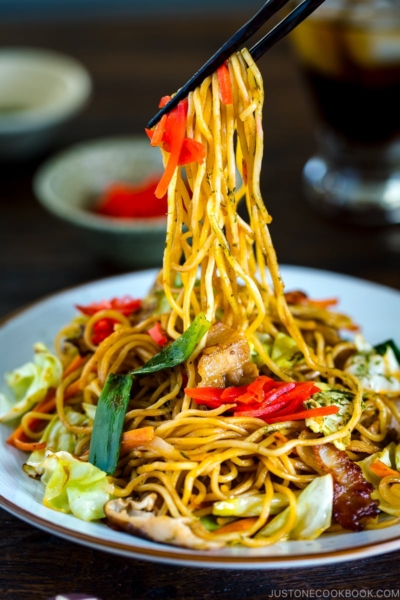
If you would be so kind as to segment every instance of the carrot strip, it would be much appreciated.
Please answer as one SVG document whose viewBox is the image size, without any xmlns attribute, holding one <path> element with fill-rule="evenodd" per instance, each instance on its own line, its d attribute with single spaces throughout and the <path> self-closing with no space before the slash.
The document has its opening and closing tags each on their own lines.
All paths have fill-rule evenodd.
<svg viewBox="0 0 400 600">
<path fill-rule="evenodd" d="M 29 443 L 28 439 L 23 430 L 22 425 L 19 425 L 6 440 L 7 444 L 23 449 L 20 444 Z M 52 390 L 52 395 L 48 394 L 45 399 L 38 403 L 34 411 L 46 414 L 50 413 L 56 407 L 56 398 Z M 73 383 L 65 390 L 64 399 L 67 400 L 75 395 L 80 391 L 79 386 L 80 381 L 79 379 Z M 34 431 L 41 421 L 39 418 L 34 418 L 29 423 L 29 427 Z"/>
<path fill-rule="evenodd" d="M 16 440 L 18 440 L 22 441 L 22 439 L 28 440 L 27 436 L 25 434 L 23 429 L 21 425 L 19 425 L 11 434 L 8 438 L 7 437 L 6 443 L 13 446 L 16 446 Z"/>
<path fill-rule="evenodd" d="M 154 439 L 154 427 L 150 426 L 136 429 L 123 433 L 121 443 L 121 453 L 126 452 L 150 442 Z"/>
<path fill-rule="evenodd" d="M 51 413 L 54 409 L 56 405 L 56 399 L 54 395 L 44 401 L 38 404 L 35 408 L 35 412 L 39 412 L 45 414 Z M 29 423 L 29 427 L 35 432 L 37 426 L 42 420 L 36 417 L 32 419 Z"/>
<path fill-rule="evenodd" d="M 62 378 L 64 379 L 69 375 L 76 370 L 85 363 L 87 357 L 78 355 L 71 362 L 65 370 Z"/>
<path fill-rule="evenodd" d="M 55 408 L 55 401 L 54 390 L 51 390 L 43 400 L 37 404 L 34 411 L 39 412 L 48 413 Z M 29 441 L 23 430 L 22 425 L 19 425 L 11 434 L 6 441 L 9 445 L 15 446 L 15 440 L 17 439 L 21 441 Z M 29 423 L 29 427 L 34 430 L 34 427 L 41 421 L 38 419 L 33 419 Z"/>
<path fill-rule="evenodd" d="M 246 531 L 254 525 L 258 519 L 258 517 L 247 517 L 249 518 L 244 518 L 227 524 L 218 529 L 215 533 L 217 534 L 238 533 Z"/>
<path fill-rule="evenodd" d="M 70 399 L 70 398 L 79 393 L 80 389 L 80 379 L 79 379 L 74 382 L 65 390 L 64 395 L 64 400 Z"/>
<path fill-rule="evenodd" d="M 13 445 L 17 448 L 24 451 L 31 452 L 38 450 L 44 449 L 46 446 L 46 442 L 26 442 L 16 438 Z"/>
<path fill-rule="evenodd" d="M 351 331 L 359 331 L 361 327 L 356 324 L 352 323 L 352 324 L 347 325 L 344 327 L 341 328 Z"/>
<path fill-rule="evenodd" d="M 306 299 L 305 303 L 318 308 L 327 308 L 331 306 L 334 306 L 338 304 L 338 299 L 336 298 L 329 298 L 325 299 L 317 300 L 310 299 Z"/>
<path fill-rule="evenodd" d="M 379 460 L 377 460 L 370 464 L 370 469 L 378 476 L 382 478 L 388 476 L 394 476 L 399 477 L 400 475 L 399 471 L 394 470 L 386 465 L 386 464 Z"/>
<path fill-rule="evenodd" d="M 278 431 L 274 433 L 274 436 L 276 440 L 282 442 L 282 443 L 286 443 L 288 440 L 289 439 L 285 436 L 279 431 Z"/>
</svg>

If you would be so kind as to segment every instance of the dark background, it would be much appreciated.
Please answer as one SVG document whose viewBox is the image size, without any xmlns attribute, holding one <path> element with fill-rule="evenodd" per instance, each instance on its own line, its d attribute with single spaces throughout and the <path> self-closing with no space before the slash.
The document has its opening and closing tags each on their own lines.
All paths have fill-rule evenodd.
<svg viewBox="0 0 400 600">
<path fill-rule="evenodd" d="M 65 52 L 81 61 L 91 73 L 94 86 L 92 98 L 86 110 L 64 130 L 46 154 L 22 164 L 0 164 L 0 317 L 46 295 L 70 286 L 122 272 L 118 266 L 99 261 L 91 247 L 80 233 L 45 213 L 36 202 L 32 192 L 32 177 L 41 162 L 53 152 L 79 141 L 112 135 L 140 133 L 156 109 L 159 97 L 177 89 L 252 13 L 251 7 L 239 12 L 192 14 L 182 11 L 169 17 L 165 13 L 165 1 L 163 14 L 150 17 L 127 12 L 122 16 L 72 18 L 66 14 L 59 20 L 54 15 L 0 19 L 0 42 L 2 46 L 37 46 Z M 73 544 L 36 529 L 0 510 L 0 599 L 5 600 L 44 600 L 55 593 L 82 592 L 99 595 L 103 600 L 152 599 L 259 599 L 290 589 L 398 589 L 398 553 L 320 568 L 264 571 L 227 571 L 178 567 L 122 558 Z M 328 222 L 314 213 L 304 200 L 301 191 L 301 168 L 314 149 L 311 109 L 288 43 L 283 42 L 260 61 L 266 89 L 265 124 L 265 156 L 262 186 L 264 198 L 274 219 L 271 229 L 280 262 L 346 273 L 400 289 L 399 257 L 400 249 L 400 228 L 396 225 L 379 228 L 360 228 Z M 17 4 L 3 2 L 10 10 Z"/>
<path fill-rule="evenodd" d="M 243 8 L 242 0 L 201 0 L 201 2 L 189 2 L 185 0 L 149 0 L 145 2 L 138 0 L 0 0 L 0 14 L 3 18 L 34 19 L 58 19 L 60 15 L 74 19 L 87 16 L 94 18 L 105 15 L 109 17 L 123 14 L 131 17 L 169 15 L 178 16 L 183 13 L 187 15 L 192 14 L 206 15 L 218 13 L 224 15 L 239 11 Z M 245 5 L 247 11 L 256 12 L 263 3 L 258 0 L 247 0 Z"/>
</svg>

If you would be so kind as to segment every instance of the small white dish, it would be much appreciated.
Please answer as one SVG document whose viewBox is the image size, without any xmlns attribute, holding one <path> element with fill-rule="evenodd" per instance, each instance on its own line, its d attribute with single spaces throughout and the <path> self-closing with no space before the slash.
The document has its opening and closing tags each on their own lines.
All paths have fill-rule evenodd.
<svg viewBox="0 0 400 600">
<path fill-rule="evenodd" d="M 52 511 L 42 504 L 44 489 L 41 483 L 28 477 L 21 468 L 26 455 L 4 443 L 10 431 L 6 426 L 0 426 L 0 506 L 30 524 L 66 539 L 97 549 L 132 558 L 193 567 L 209 567 L 229 569 L 264 569 L 313 567 L 369 557 L 400 549 L 400 525 L 386 528 L 353 533 L 324 535 L 313 541 L 290 541 L 259 549 L 236 546 L 213 551 L 198 551 L 164 545 L 114 530 L 99 522 L 84 522 L 70 515 Z M 74 288 L 50 297 L 11 317 L 0 328 L 0 348 L 8 349 L 0 354 L 0 388 L 2 374 L 31 359 L 33 344 L 40 340 L 51 347 L 56 332 L 72 319 L 76 312 L 74 305 L 129 294 L 139 298 L 147 294 L 154 281 L 157 271 L 144 271 L 111 278 Z M 298 267 L 284 266 L 281 273 L 288 289 L 302 289 L 313 297 L 338 297 L 340 311 L 351 315 L 361 326 L 367 340 L 375 344 L 389 338 L 400 341 L 400 292 L 382 286 L 339 274 Z"/>
<path fill-rule="evenodd" d="M 148 138 L 143 136 L 109 138 L 90 141 L 78 144 L 49 159 L 39 170 L 34 179 L 34 191 L 41 204 L 55 216 L 80 229 L 88 244 L 98 255 L 126 267 L 141 268 L 161 265 L 166 237 L 166 216 L 146 218 L 126 219 L 114 218 L 97 214 L 94 210 L 95 204 L 109 184 L 114 182 L 139 183 L 153 176 L 161 176 L 163 172 L 162 158 L 158 148 L 151 147 Z"/>
<path fill-rule="evenodd" d="M 84 67 L 73 58 L 50 51 L 33 48 L 2 48 L 0 52 L 0 159 L 24 159 L 43 149 L 54 136 L 60 126 L 82 109 L 89 97 L 91 90 L 91 79 Z"/>
</svg>

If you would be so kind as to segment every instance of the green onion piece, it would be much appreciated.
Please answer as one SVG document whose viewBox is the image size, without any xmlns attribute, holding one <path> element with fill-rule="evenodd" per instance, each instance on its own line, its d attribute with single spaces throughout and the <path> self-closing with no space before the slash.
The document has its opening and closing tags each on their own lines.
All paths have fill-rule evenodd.
<svg viewBox="0 0 400 600">
<path fill-rule="evenodd" d="M 178 365 L 186 361 L 191 355 L 197 345 L 210 328 L 211 324 L 205 317 L 204 313 L 199 313 L 185 332 L 175 341 L 152 358 L 142 367 L 131 372 L 131 375 L 144 375 L 155 372 Z"/>
<path fill-rule="evenodd" d="M 131 375 L 124 375 L 110 374 L 102 391 L 97 406 L 90 445 L 89 456 L 88 461 L 109 475 L 114 473 L 117 465 L 120 451 L 120 445 L 124 421 L 133 381 Z"/>
<path fill-rule="evenodd" d="M 392 349 L 395 356 L 399 364 L 400 364 L 400 351 L 396 344 L 393 340 L 388 340 L 386 341 L 381 343 L 375 346 L 374 348 L 378 353 L 379 354 L 383 356 L 386 352 L 388 347 Z"/>
<path fill-rule="evenodd" d="M 222 526 L 217 523 L 216 518 L 212 515 L 205 515 L 199 518 L 200 521 L 207 531 L 208 531 L 212 532 L 217 530 Z"/>
</svg>

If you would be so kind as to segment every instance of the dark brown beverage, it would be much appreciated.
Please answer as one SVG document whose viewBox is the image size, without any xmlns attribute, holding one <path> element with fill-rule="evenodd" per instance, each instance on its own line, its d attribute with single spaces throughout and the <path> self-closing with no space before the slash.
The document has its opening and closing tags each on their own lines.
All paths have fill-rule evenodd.
<svg viewBox="0 0 400 600">
<path fill-rule="evenodd" d="M 372 20 L 347 22 L 339 12 L 335 17 L 331 12 L 330 18 L 309 19 L 294 32 L 293 39 L 304 68 L 305 75 L 314 99 L 320 117 L 324 123 L 350 143 L 371 145 L 382 144 L 393 140 L 400 135 L 400 27 L 393 21 L 385 24 Z"/>
</svg>

